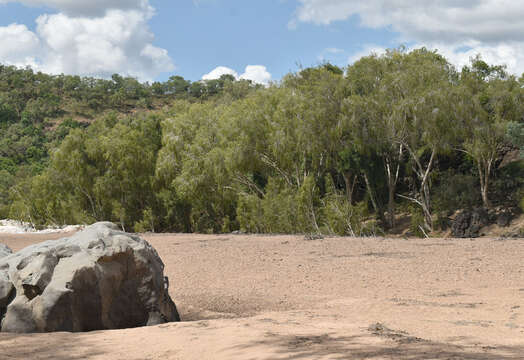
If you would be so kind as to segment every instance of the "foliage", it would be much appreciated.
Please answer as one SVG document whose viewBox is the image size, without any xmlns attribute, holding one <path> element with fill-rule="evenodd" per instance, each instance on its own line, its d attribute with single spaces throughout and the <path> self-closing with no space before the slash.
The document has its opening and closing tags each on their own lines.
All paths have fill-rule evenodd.
<svg viewBox="0 0 524 360">
<path fill-rule="evenodd" d="M 522 146 L 523 86 L 502 67 L 487 65 L 479 56 L 459 72 L 437 53 L 422 48 L 410 52 L 400 49 L 362 58 L 346 69 L 327 64 L 286 75 L 280 83 L 264 87 L 226 75 L 214 80 L 191 82 L 177 75 L 150 85 L 117 75 L 108 80 L 59 75 L 53 76 L 11 67 L 0 67 L 0 215 L 32 222 L 37 226 L 110 220 L 130 231 L 231 232 L 332 234 L 356 236 L 373 235 L 394 227 L 399 205 L 410 208 L 412 232 L 423 237 L 435 227 L 446 227 L 447 216 L 460 208 L 497 205 L 515 206 L 522 200 L 524 181 L 521 161 L 498 167 L 507 146 Z"/>
<path fill-rule="evenodd" d="M 514 122 L 509 123 L 508 126 L 507 135 L 512 143 L 516 146 L 520 148 L 520 153 L 522 158 L 524 158 L 524 118 L 522 123 Z"/>
</svg>

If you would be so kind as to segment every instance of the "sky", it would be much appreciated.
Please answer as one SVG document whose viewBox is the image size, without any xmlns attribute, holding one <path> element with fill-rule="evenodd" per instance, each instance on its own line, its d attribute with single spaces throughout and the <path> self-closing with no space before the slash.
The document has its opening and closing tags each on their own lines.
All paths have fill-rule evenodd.
<svg viewBox="0 0 524 360">
<path fill-rule="evenodd" d="M 62 73 L 101 77 L 109 77 L 114 73 L 135 77 L 142 81 L 163 81 L 176 74 L 190 80 L 211 79 L 227 74 L 264 84 L 281 79 L 287 73 L 326 62 L 345 66 L 372 52 L 380 54 L 389 48 L 396 48 L 402 45 L 410 49 L 424 46 L 438 51 L 459 68 L 478 53 L 490 64 L 506 64 L 510 72 L 519 75 L 524 72 L 524 1 L 520 0 L 298 0 L 0 0 L 0 63 L 19 66 L 30 66 L 36 70 L 54 74 Z"/>
</svg>

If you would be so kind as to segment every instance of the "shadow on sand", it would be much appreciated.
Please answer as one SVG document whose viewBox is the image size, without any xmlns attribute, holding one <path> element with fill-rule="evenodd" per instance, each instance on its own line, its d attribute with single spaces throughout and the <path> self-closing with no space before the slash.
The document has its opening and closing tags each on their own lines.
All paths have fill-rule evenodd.
<svg viewBox="0 0 524 360">
<path fill-rule="evenodd" d="M 93 342 L 89 341 L 89 337 L 82 334 L 64 333 L 39 334 L 36 336 L 33 334 L 16 334 L 0 333 L 0 359 L 63 360 L 70 360 L 85 359 L 104 354 L 97 349 L 97 344 Z"/>
<path fill-rule="evenodd" d="M 388 329 L 380 324 L 373 324 L 368 330 L 370 335 L 362 335 L 343 337 L 328 334 L 318 335 L 286 335 L 271 333 L 267 333 L 264 339 L 234 348 L 249 355 L 249 348 L 262 346 L 271 349 L 272 354 L 277 354 L 288 359 L 315 359 L 326 357 L 333 359 L 387 359 L 420 360 L 440 359 L 453 360 L 524 360 L 524 345 L 515 347 L 505 346 L 462 346 L 449 343 L 434 342 L 410 336 L 403 332 L 399 332 Z"/>
</svg>

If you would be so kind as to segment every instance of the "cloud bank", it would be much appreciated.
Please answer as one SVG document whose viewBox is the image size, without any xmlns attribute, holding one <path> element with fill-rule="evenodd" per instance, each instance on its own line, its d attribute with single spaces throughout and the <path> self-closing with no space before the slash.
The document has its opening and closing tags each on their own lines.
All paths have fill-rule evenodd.
<svg viewBox="0 0 524 360">
<path fill-rule="evenodd" d="M 408 0 L 368 0 L 364 2 L 355 0 L 298 0 L 299 4 L 294 18 L 290 23 L 291 25 L 303 22 L 326 26 L 333 22 L 346 20 L 354 16 L 358 16 L 362 26 L 369 28 L 387 28 L 398 33 L 400 42 L 414 43 L 417 47 L 424 46 L 433 49 L 437 49 L 451 61 L 458 65 L 466 64 L 471 56 L 481 53 L 486 61 L 498 64 L 507 63 L 509 71 L 520 74 L 524 71 L 524 15 L 524 2 L 511 0 L 444 0 L 436 2 L 431 0 L 412 1 Z"/>
<path fill-rule="evenodd" d="M 25 25 L 13 24 L 0 28 L 0 62 L 20 66 L 29 65 L 38 70 L 55 74 L 61 73 L 108 77 L 114 73 L 121 73 L 144 80 L 152 80 L 161 73 L 174 70 L 174 65 L 167 51 L 153 45 L 154 36 L 150 30 L 147 23 L 155 12 L 147 0 L 89 0 L 85 1 L 61 0 L 21 0 L 22 4 L 34 6 L 45 6 L 55 8 L 60 12 L 53 14 L 43 14 L 36 19 L 36 31 L 32 32 Z M 0 4 L 10 1 L 0 0 Z"/>
<path fill-rule="evenodd" d="M 217 79 L 224 75 L 233 75 L 237 79 L 241 79 L 250 80 L 255 83 L 259 84 L 268 85 L 271 80 L 272 76 L 267 70 L 266 66 L 258 65 L 248 65 L 245 69 L 244 73 L 240 75 L 234 70 L 230 68 L 223 66 L 219 66 L 207 74 L 203 75 L 202 80 L 208 80 Z"/>
</svg>

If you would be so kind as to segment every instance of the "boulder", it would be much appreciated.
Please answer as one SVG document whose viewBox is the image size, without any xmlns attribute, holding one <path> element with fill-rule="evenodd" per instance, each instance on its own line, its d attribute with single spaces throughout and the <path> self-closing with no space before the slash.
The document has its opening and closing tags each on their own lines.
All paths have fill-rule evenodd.
<svg viewBox="0 0 524 360">
<path fill-rule="evenodd" d="M 489 224 L 489 215 L 486 210 L 481 208 L 470 210 L 464 210 L 457 214 L 454 219 L 452 223 L 451 232 L 453 237 L 462 238 L 474 238 L 479 236 L 480 229 L 485 226 Z"/>
<path fill-rule="evenodd" d="M 75 332 L 109 329 L 119 329 L 153 325 L 180 320 L 176 307 L 168 293 L 168 280 L 163 276 L 164 265 L 154 248 L 139 236 L 119 231 L 117 226 L 111 223 L 97 223 L 68 238 L 36 244 L 0 260 L 0 331 L 21 333 L 62 331 Z"/>
<path fill-rule="evenodd" d="M 509 226 L 513 217 L 512 213 L 510 211 L 504 210 L 506 211 L 501 211 L 498 215 L 497 213 L 496 219 L 497 225 L 501 227 L 505 227 Z"/>
<path fill-rule="evenodd" d="M 12 254 L 12 250 L 10 248 L 3 244 L 0 244 L 0 258 L 2 258 Z"/>
</svg>

